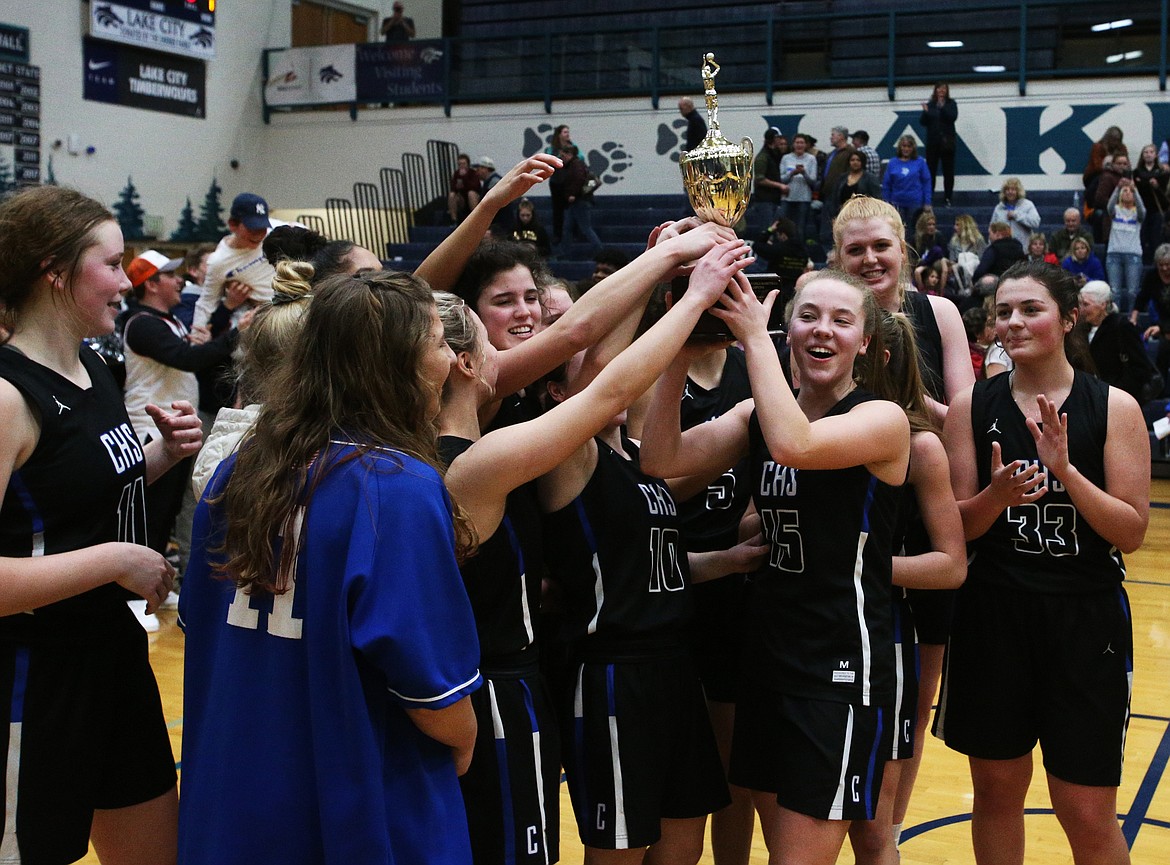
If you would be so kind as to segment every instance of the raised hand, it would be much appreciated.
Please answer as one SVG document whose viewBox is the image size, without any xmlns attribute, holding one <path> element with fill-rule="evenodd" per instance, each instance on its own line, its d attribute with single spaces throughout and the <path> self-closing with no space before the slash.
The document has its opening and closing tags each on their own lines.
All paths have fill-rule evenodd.
<svg viewBox="0 0 1170 865">
<path fill-rule="evenodd" d="M 1037 500 L 1048 491 L 1047 476 L 1038 464 L 1028 465 L 1022 460 L 1016 460 L 1006 465 L 1002 462 L 1002 449 L 999 442 L 993 441 L 991 447 L 991 489 L 996 501 L 1004 508 Z"/>
<path fill-rule="evenodd" d="M 750 250 L 743 240 L 737 238 L 717 243 L 700 258 L 690 275 L 686 296 L 700 301 L 705 309 L 713 306 L 733 283 L 735 276 L 755 260 L 750 254 Z"/>
<path fill-rule="evenodd" d="M 778 290 L 770 291 L 763 303 L 759 301 L 744 274 L 737 272 L 735 278 L 719 301 L 719 305 L 711 309 L 711 313 L 728 324 L 730 330 L 741 343 L 746 342 L 751 335 L 760 331 L 766 333 L 772 308 L 779 294 Z"/>
<path fill-rule="evenodd" d="M 557 156 L 542 153 L 531 156 L 512 167 L 486 195 L 483 200 L 489 201 L 501 208 L 524 195 L 535 186 L 549 179 L 557 168 L 562 167 L 563 163 Z"/>
<path fill-rule="evenodd" d="M 1036 443 L 1037 455 L 1048 471 L 1058 478 L 1064 475 L 1069 466 L 1067 429 L 1068 425 L 1067 414 L 1059 414 L 1056 403 L 1040 393 L 1037 397 L 1041 418 L 1039 424 L 1030 418 L 1025 421 Z"/>
</svg>

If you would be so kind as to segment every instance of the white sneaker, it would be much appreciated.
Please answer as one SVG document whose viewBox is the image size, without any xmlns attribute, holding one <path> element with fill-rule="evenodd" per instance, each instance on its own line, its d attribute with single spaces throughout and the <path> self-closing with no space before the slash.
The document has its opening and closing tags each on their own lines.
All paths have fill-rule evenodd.
<svg viewBox="0 0 1170 865">
<path fill-rule="evenodd" d="M 164 610 L 176 610 L 178 605 L 179 595 L 176 591 L 173 590 L 169 592 L 167 597 L 160 606 L 159 609 Z"/>
<path fill-rule="evenodd" d="M 147 603 L 145 599 L 131 600 L 126 602 L 143 628 L 148 633 L 152 633 L 157 632 L 160 628 L 160 622 L 157 616 L 153 613 L 147 614 L 146 609 Z"/>
</svg>

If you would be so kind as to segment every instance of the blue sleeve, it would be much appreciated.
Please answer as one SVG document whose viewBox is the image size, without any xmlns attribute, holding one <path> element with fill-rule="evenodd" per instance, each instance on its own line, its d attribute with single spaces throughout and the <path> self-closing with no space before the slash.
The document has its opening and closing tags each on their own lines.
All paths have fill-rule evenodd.
<svg viewBox="0 0 1170 865">
<path fill-rule="evenodd" d="M 882 191 L 882 198 L 887 201 L 891 201 L 893 174 L 892 165 L 888 167 L 882 179 L 881 189 Z"/>
<path fill-rule="evenodd" d="M 923 206 L 930 206 L 932 197 L 933 181 L 930 170 L 926 163 L 925 159 L 919 158 L 919 171 L 921 182 L 922 202 Z"/>
<path fill-rule="evenodd" d="M 352 470 L 365 472 L 369 508 L 361 507 L 355 515 L 345 574 L 351 645 L 382 672 L 392 699 L 408 708 L 443 708 L 479 687 L 479 645 L 470 604 L 456 563 L 450 505 L 440 478 L 431 468 L 406 457 L 402 470 L 373 466 L 352 466 Z"/>
</svg>

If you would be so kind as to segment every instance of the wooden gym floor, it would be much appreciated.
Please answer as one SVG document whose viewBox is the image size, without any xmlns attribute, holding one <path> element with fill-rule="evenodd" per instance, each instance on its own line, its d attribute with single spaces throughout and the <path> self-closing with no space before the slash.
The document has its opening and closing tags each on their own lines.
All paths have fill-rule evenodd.
<svg viewBox="0 0 1170 865">
<path fill-rule="evenodd" d="M 1150 525 L 1143 548 L 1127 558 L 1128 573 L 1127 588 L 1134 615 L 1135 675 L 1124 775 L 1118 798 L 1119 819 L 1136 865 L 1163 865 L 1170 862 L 1170 779 L 1163 781 L 1170 758 L 1170 479 L 1154 479 Z M 973 862 L 969 830 L 971 801 L 970 782 L 965 759 L 932 737 L 927 738 L 923 763 L 900 845 L 902 865 L 943 865 Z M 159 681 L 175 754 L 179 756 L 182 731 L 183 638 L 174 612 L 163 612 L 161 630 L 150 637 L 152 662 Z M 1071 854 L 1049 805 L 1039 758 L 1027 803 L 1028 861 L 1059 865 L 1072 862 Z M 583 860 L 566 789 L 562 784 L 562 863 L 576 865 Z M 751 865 L 766 865 L 767 855 L 757 826 Z M 854 861 L 847 842 L 839 860 L 844 865 Z M 713 862 L 708 848 L 701 861 L 705 865 Z M 84 863 L 98 862 L 92 851 Z"/>
</svg>

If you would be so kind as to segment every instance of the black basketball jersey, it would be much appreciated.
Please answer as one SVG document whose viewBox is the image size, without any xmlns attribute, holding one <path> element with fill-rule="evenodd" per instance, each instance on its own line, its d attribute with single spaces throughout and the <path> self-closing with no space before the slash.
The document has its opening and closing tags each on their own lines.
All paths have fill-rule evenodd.
<svg viewBox="0 0 1170 865">
<path fill-rule="evenodd" d="M 545 547 L 551 570 L 562 584 L 565 602 L 565 630 L 568 640 L 597 636 L 596 642 L 677 636 L 689 621 L 692 613 L 687 553 L 681 534 L 676 505 L 664 480 L 640 472 L 636 447 L 626 439 L 622 442 L 634 459 L 628 461 L 599 439 L 597 467 L 582 493 L 566 507 L 545 517 Z"/>
<path fill-rule="evenodd" d="M 1049 472 L 1049 490 L 1037 501 L 1008 507 L 985 534 L 973 542 L 968 579 L 1032 591 L 1066 593 L 1097 591 L 1119 583 L 1126 575 L 1121 553 L 1102 537 L 1079 514 L 1060 481 Z M 1035 442 L 1011 393 L 1009 374 L 977 382 L 973 391 L 971 416 L 980 489 L 990 484 L 991 442 L 1000 441 L 1003 464 L 1019 459 L 1038 463 Z M 1101 489 L 1105 488 L 1104 451 L 1108 419 L 1108 385 L 1078 369 L 1069 395 L 1059 411 L 1068 415 L 1068 458 L 1081 474 Z"/>
<path fill-rule="evenodd" d="M 491 537 L 481 538 L 477 554 L 463 563 L 460 570 L 474 612 L 481 650 L 481 667 L 490 671 L 493 667 L 512 666 L 524 663 L 523 653 L 535 647 L 543 562 L 540 512 L 534 484 L 529 483 L 508 493 L 503 520 Z M 469 440 L 452 436 L 442 436 L 439 440 L 440 456 L 447 465 L 474 444 Z"/>
<path fill-rule="evenodd" d="M 918 349 L 919 367 L 924 386 L 932 398 L 941 403 L 946 403 L 945 384 L 943 376 L 943 353 L 941 333 L 928 295 L 908 289 L 903 300 L 902 310 L 910 320 L 914 330 L 916 345 Z"/>
<path fill-rule="evenodd" d="M 792 696 L 869 705 L 887 705 L 894 697 L 895 659 L 891 599 L 892 554 L 900 490 L 877 479 L 863 466 L 832 470 L 792 469 L 774 461 L 768 451 L 755 412 L 749 426 L 752 494 L 770 544 L 769 558 L 750 581 L 747 671 L 746 682 Z M 877 397 L 857 388 L 834 406 L 828 416 L 845 414 L 856 405 Z"/>
<path fill-rule="evenodd" d="M 738 525 L 750 498 L 749 484 L 746 479 L 748 461 L 746 456 L 703 491 L 678 505 L 689 551 L 697 552 L 727 549 L 736 544 Z M 685 430 L 720 417 L 751 394 L 744 351 L 734 347 L 727 349 L 720 384 L 712 390 L 704 389 L 688 377 L 680 405 L 681 428 Z"/>
<path fill-rule="evenodd" d="M 146 544 L 145 511 L 145 464 L 142 448 L 129 423 L 119 388 L 97 352 L 82 346 L 79 354 L 93 384 L 86 390 L 13 349 L 0 348 L 0 376 L 15 386 L 40 418 L 40 439 L 26 463 L 11 475 L 0 509 L 0 556 L 31 557 L 67 552 L 113 541 Z M 109 584 L 38 609 L 31 615 L 23 613 L 0 618 L 0 637 L 26 642 L 67 639 L 101 630 L 108 621 L 107 615 L 125 612 L 124 600 L 134 596 L 115 584 Z"/>
</svg>

